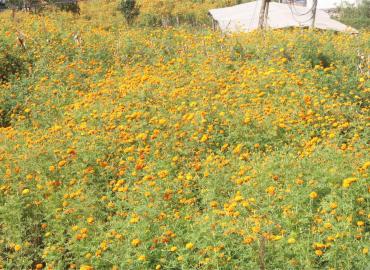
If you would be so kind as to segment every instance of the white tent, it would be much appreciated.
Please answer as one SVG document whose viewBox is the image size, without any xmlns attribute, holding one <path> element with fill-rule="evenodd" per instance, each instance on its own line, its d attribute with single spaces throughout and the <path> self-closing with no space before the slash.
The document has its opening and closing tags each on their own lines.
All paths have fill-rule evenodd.
<svg viewBox="0 0 370 270">
<path fill-rule="evenodd" d="M 214 20 L 218 22 L 219 26 L 223 32 L 247 32 L 252 31 L 258 28 L 259 16 L 262 1 L 255 1 L 247 3 L 219 9 L 213 9 L 209 11 Z M 295 27 L 307 27 L 311 26 L 312 20 L 312 14 L 309 7 L 304 7 L 278 3 L 270 1 L 267 22 L 267 26 L 272 29 Z M 338 31 L 342 32 L 357 33 L 358 31 L 339 22 L 330 18 L 329 14 L 322 10 L 317 10 L 315 23 L 315 27 L 321 29 Z"/>
</svg>

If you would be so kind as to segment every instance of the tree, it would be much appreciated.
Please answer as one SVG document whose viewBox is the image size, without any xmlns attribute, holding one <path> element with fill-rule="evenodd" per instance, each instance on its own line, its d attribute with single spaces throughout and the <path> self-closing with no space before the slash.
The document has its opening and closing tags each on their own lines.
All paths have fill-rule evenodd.
<svg viewBox="0 0 370 270">
<path fill-rule="evenodd" d="M 125 18 L 128 25 L 132 25 L 134 21 L 140 13 L 140 8 L 137 3 L 136 0 L 121 0 L 121 2 L 119 8 Z"/>
</svg>

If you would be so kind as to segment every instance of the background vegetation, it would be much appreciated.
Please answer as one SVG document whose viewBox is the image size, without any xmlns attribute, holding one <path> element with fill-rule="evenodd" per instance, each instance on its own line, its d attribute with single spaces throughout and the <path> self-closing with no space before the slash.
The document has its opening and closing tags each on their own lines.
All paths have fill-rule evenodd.
<svg viewBox="0 0 370 270">
<path fill-rule="evenodd" d="M 365 28 L 369 29 L 370 25 L 370 1 L 368 0 L 364 0 L 360 6 L 356 7 L 350 6 L 350 5 L 346 7 L 338 9 L 338 16 L 339 20 L 346 24 L 350 25 L 356 28 Z"/>
</svg>

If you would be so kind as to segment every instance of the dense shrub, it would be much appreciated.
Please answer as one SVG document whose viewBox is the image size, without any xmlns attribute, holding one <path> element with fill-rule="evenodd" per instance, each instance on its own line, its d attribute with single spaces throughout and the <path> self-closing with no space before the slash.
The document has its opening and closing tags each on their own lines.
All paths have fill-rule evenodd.
<svg viewBox="0 0 370 270">
<path fill-rule="evenodd" d="M 11 54 L 7 51 L 0 51 L 0 83 L 8 81 L 10 77 L 19 75 L 27 70 L 26 65 L 23 61 L 23 60 Z"/>
<path fill-rule="evenodd" d="M 58 3 L 57 6 L 60 10 L 73 13 L 76 14 L 80 14 L 80 7 L 77 1 L 73 2 L 72 0 L 70 3 Z M 57 1 L 59 0 L 55 0 Z"/>
<path fill-rule="evenodd" d="M 137 0 L 121 0 L 120 4 L 119 9 L 122 13 L 125 18 L 128 25 L 132 25 L 137 16 L 140 14 L 140 9 L 136 1 Z"/>
<path fill-rule="evenodd" d="M 15 113 L 19 108 L 15 106 L 17 106 L 17 98 L 8 90 L 4 90 L 3 86 L 10 81 L 16 80 L 23 76 L 27 74 L 30 63 L 28 62 L 27 58 L 21 57 L 19 56 L 25 53 L 20 50 L 14 49 L 10 46 L 8 41 L 4 39 L 0 39 L 0 91 L 2 88 L 3 90 L 0 94 L 0 127 L 6 127 L 10 125 L 11 119 L 11 115 Z"/>
</svg>

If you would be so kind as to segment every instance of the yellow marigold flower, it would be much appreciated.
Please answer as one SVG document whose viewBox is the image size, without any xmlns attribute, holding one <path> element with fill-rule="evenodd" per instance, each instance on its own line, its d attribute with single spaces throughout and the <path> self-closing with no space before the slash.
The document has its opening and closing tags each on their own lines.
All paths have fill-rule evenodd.
<svg viewBox="0 0 370 270">
<path fill-rule="evenodd" d="M 365 170 L 370 167 L 370 161 L 367 162 L 366 161 L 362 167 L 364 170 Z"/>
<path fill-rule="evenodd" d="M 192 181 L 193 177 L 189 172 L 186 176 L 186 180 L 190 181 L 191 179 Z"/>
<path fill-rule="evenodd" d="M 140 255 L 138 258 L 139 261 L 145 261 L 146 260 L 146 256 L 144 255 Z"/>
<path fill-rule="evenodd" d="M 100 244 L 100 248 L 104 251 L 108 249 L 108 245 L 106 241 L 104 241 Z"/>
<path fill-rule="evenodd" d="M 14 250 L 17 252 L 21 250 L 23 248 L 19 245 L 17 243 L 14 247 Z"/>
<path fill-rule="evenodd" d="M 80 268 L 80 270 L 93 270 L 93 267 L 88 265 L 81 265 Z"/>
<path fill-rule="evenodd" d="M 292 238 L 289 238 L 287 242 L 290 244 L 292 244 L 296 243 L 296 239 Z"/>
<path fill-rule="evenodd" d="M 261 229 L 260 228 L 258 225 L 257 226 L 253 226 L 252 229 L 253 232 L 255 233 L 259 233 Z"/>
<path fill-rule="evenodd" d="M 274 241 L 278 241 L 282 239 L 282 236 L 278 235 L 274 236 L 273 236 L 272 240 Z"/>
<path fill-rule="evenodd" d="M 43 264 L 39 263 L 35 265 L 37 266 L 34 268 L 38 269 L 42 269 L 43 268 Z"/>
<path fill-rule="evenodd" d="M 168 174 L 169 174 L 167 170 L 163 170 L 159 172 L 158 175 L 160 178 L 164 178 L 168 176 Z"/>
<path fill-rule="evenodd" d="M 254 238 L 250 236 L 248 236 L 244 238 L 243 241 L 244 244 L 251 244 L 254 240 Z"/>
<path fill-rule="evenodd" d="M 91 217 L 87 218 L 88 225 L 89 224 L 93 224 L 94 222 L 94 218 L 92 217 Z"/>
<path fill-rule="evenodd" d="M 321 249 L 326 248 L 326 245 L 321 243 L 315 243 L 314 246 L 316 249 Z"/>
<path fill-rule="evenodd" d="M 310 198 L 312 199 L 316 199 L 318 196 L 319 195 L 315 192 L 311 192 L 309 195 Z"/>
<path fill-rule="evenodd" d="M 92 256 L 92 254 L 91 253 L 87 253 L 85 256 L 86 259 L 90 259 Z M 90 270 L 90 269 L 94 269 L 92 268 L 86 268 Z M 89 265 L 88 267 L 90 267 Z"/>
<path fill-rule="evenodd" d="M 177 249 L 177 247 L 175 246 L 171 247 L 170 250 L 171 252 L 175 252 Z"/>
<path fill-rule="evenodd" d="M 205 134 L 201 137 L 200 142 L 204 142 L 208 140 L 208 135 Z"/>
<path fill-rule="evenodd" d="M 159 119 L 158 123 L 159 125 L 163 125 L 167 123 L 167 120 L 165 119 Z"/>
<path fill-rule="evenodd" d="M 322 256 L 323 255 L 323 251 L 319 250 L 315 250 L 315 254 L 318 256 Z"/>
<path fill-rule="evenodd" d="M 337 204 L 335 202 L 331 202 L 333 203 L 330 203 L 330 208 L 335 209 L 337 208 Z"/>
<path fill-rule="evenodd" d="M 362 253 L 364 254 L 368 254 L 369 250 L 366 246 L 364 249 L 363 247 Z"/>
<path fill-rule="evenodd" d="M 244 119 L 244 124 L 249 124 L 251 122 L 251 118 L 249 116 L 245 116 Z"/>
<path fill-rule="evenodd" d="M 327 239 L 327 241 L 334 241 L 335 240 L 335 236 L 328 236 Z"/>
<path fill-rule="evenodd" d="M 142 242 L 138 239 L 133 239 L 131 242 L 131 243 L 133 246 L 137 246 Z"/>
<path fill-rule="evenodd" d="M 194 244 L 190 242 L 186 244 L 186 249 L 190 249 L 188 250 L 193 249 L 194 245 Z"/>
<path fill-rule="evenodd" d="M 271 196 L 273 196 L 275 193 L 275 187 L 274 186 L 270 186 L 266 189 L 266 193 L 267 193 Z"/>
<path fill-rule="evenodd" d="M 296 184 L 301 185 L 304 183 L 304 180 L 300 179 L 297 179 L 296 182 Z"/>
<path fill-rule="evenodd" d="M 360 197 L 355 200 L 359 203 L 363 203 L 365 201 L 363 197 Z"/>
<path fill-rule="evenodd" d="M 155 269 L 158 270 L 160 270 L 161 269 L 161 265 L 156 265 Z"/>
<path fill-rule="evenodd" d="M 132 224 L 138 223 L 139 221 L 139 217 L 137 216 L 133 217 L 131 217 L 130 222 Z"/>
<path fill-rule="evenodd" d="M 358 221 L 357 224 L 357 226 L 364 226 L 365 225 L 364 221 Z"/>
<path fill-rule="evenodd" d="M 64 166 L 67 162 L 65 160 L 61 160 L 58 164 L 59 169 L 60 168 Z"/>
<path fill-rule="evenodd" d="M 243 144 L 238 144 L 233 150 L 233 154 L 239 154 L 241 151 L 243 147 Z"/>
<path fill-rule="evenodd" d="M 211 201 L 210 204 L 211 207 L 214 208 L 218 206 L 218 203 L 215 201 Z"/>
<path fill-rule="evenodd" d="M 354 177 L 352 177 L 344 179 L 342 185 L 344 188 L 348 188 L 350 187 L 352 183 L 356 182 L 358 179 Z"/>
</svg>

